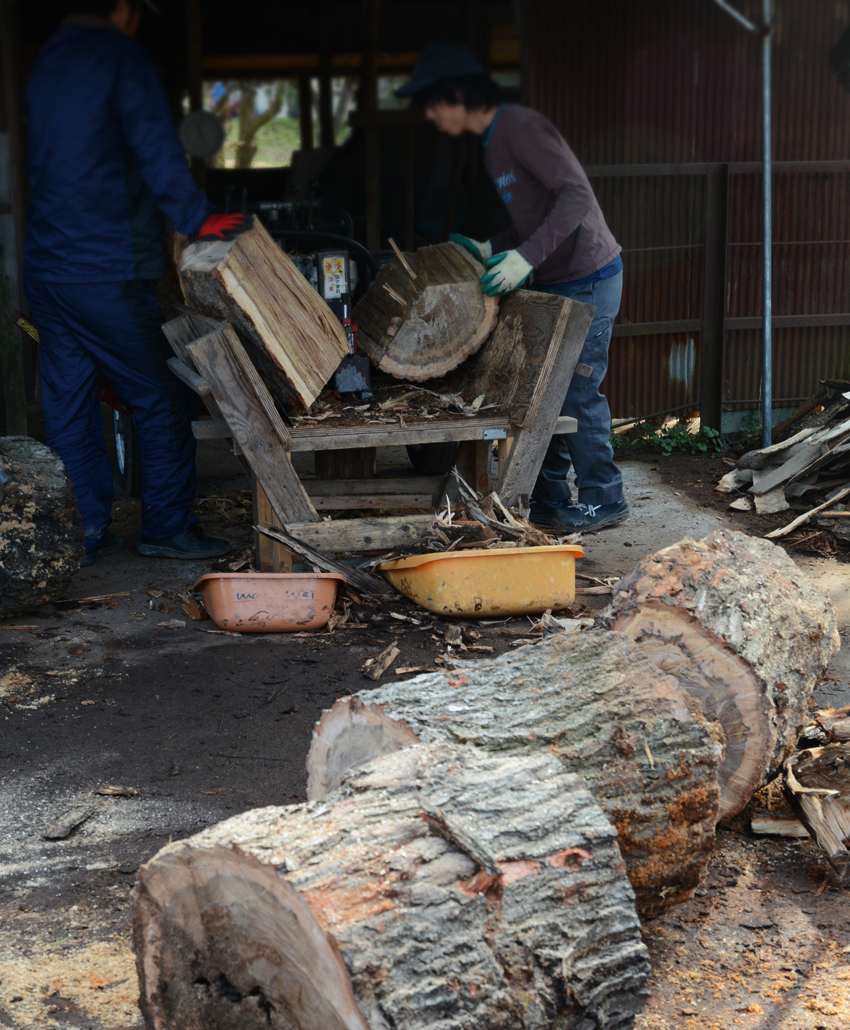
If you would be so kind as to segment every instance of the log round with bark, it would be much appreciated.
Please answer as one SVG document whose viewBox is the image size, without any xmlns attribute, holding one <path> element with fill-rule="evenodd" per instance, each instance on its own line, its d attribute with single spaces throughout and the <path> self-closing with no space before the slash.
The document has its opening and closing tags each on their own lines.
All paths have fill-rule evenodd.
<svg viewBox="0 0 850 1030">
<path fill-rule="evenodd" d="M 79 568 L 79 560 L 84 551 L 82 523 L 71 483 L 57 454 L 48 447 L 28 437 L 0 437 L 0 464 L 4 465 L 17 481 L 15 490 L 7 495 L 0 489 L 0 618 L 26 613 L 60 595 Z"/>
<path fill-rule="evenodd" d="M 149 1030 L 510 1030 L 629 1028 L 644 1003 L 649 964 L 613 829 L 587 790 L 551 756 L 491 755 L 469 748 L 439 744 L 414 746 L 373 761 L 322 802 L 250 811 L 161 851 L 140 870 L 133 900 L 133 922 L 141 1007 Z"/>
<path fill-rule="evenodd" d="M 801 572 L 783 550 L 772 543 L 722 529 L 697 543 L 688 538 L 645 559 L 614 588 L 614 600 L 601 619 L 612 629 L 624 631 L 657 666 L 675 675 L 700 703 L 707 718 L 718 721 L 723 731 L 726 752 L 719 770 L 721 793 L 720 820 L 738 814 L 754 792 L 777 774 L 808 720 L 808 704 L 813 688 L 840 645 L 833 607 L 827 596 Z"/>
<path fill-rule="evenodd" d="M 359 327 L 358 344 L 380 369 L 396 377 L 418 382 L 441 377 L 478 351 L 495 326 L 498 312 L 498 300 L 482 293 L 478 282 L 485 268 L 455 243 L 444 243 L 403 255 L 404 263 L 398 257 L 382 267 L 374 282 L 355 308 L 354 317 Z"/>
<path fill-rule="evenodd" d="M 674 677 L 660 672 L 623 635 L 595 629 L 581 634 L 561 635 L 501 657 L 477 662 L 451 672 L 419 676 L 339 701 L 317 722 L 308 759 L 308 797 L 315 799 L 336 788 L 348 772 L 378 755 L 406 746 L 414 739 L 472 744 L 495 753 L 556 754 L 571 773 L 579 774 L 618 831 L 620 846 L 642 917 L 650 917 L 691 896 L 712 853 L 718 808 L 717 766 L 722 752 L 713 728 Z"/>
</svg>

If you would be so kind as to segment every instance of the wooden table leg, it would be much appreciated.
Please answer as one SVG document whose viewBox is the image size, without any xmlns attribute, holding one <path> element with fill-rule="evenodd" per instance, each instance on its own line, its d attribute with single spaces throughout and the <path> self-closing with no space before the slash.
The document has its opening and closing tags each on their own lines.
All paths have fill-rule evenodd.
<svg viewBox="0 0 850 1030">
<path fill-rule="evenodd" d="M 254 533 L 257 564 L 261 572 L 284 573 L 292 573 L 293 554 L 286 546 L 259 533 L 255 529 Z M 253 503 L 254 525 L 266 522 L 276 528 L 284 528 L 276 515 L 269 499 L 254 475 L 251 476 Z"/>
</svg>

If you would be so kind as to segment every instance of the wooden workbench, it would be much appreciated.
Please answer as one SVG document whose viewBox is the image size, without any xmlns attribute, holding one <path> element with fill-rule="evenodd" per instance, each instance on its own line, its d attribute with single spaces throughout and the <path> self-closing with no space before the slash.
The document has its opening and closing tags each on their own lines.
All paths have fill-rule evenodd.
<svg viewBox="0 0 850 1030">
<path fill-rule="evenodd" d="M 280 524 L 321 550 L 378 550 L 413 541 L 425 533 L 433 517 L 345 520 L 345 533 L 340 533 L 341 522 L 320 520 L 319 510 L 433 509 L 455 494 L 452 476 L 375 477 L 301 480 L 291 464 L 291 453 L 363 452 L 365 448 L 458 442 L 455 465 L 465 480 L 484 494 L 495 488 L 506 505 L 530 496 L 552 434 L 575 432 L 575 420 L 560 417 L 560 409 L 595 309 L 566 298 L 519 290 L 503 301 L 497 328 L 478 353 L 448 377 L 433 382 L 436 391 L 461 394 L 468 402 L 483 395 L 485 411 L 443 411 L 424 417 L 413 411 L 375 424 L 376 410 L 357 412 L 352 404 L 311 423 L 311 413 L 286 425 L 232 327 L 198 315 L 182 315 L 163 327 L 175 353 L 168 365 L 200 395 L 212 417 L 196 420 L 192 430 L 198 439 L 229 437 L 250 471 L 254 490 L 254 520 Z M 263 571 L 285 570 L 290 560 L 284 549 L 262 537 L 258 541 L 258 561 Z M 498 476 L 494 485 L 489 481 L 493 441 L 498 445 Z"/>
</svg>

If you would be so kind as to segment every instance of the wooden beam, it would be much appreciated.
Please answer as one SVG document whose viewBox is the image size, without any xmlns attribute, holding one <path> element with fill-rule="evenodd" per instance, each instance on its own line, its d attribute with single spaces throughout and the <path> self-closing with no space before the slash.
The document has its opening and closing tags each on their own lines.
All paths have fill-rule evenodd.
<svg viewBox="0 0 850 1030">
<path fill-rule="evenodd" d="M 292 573 L 293 553 L 284 545 L 259 532 L 255 528 L 254 533 L 256 561 L 260 571 L 272 573 Z M 251 475 L 253 504 L 254 524 L 267 523 L 278 529 L 283 528 L 267 495 L 257 480 L 256 475 Z"/>
<path fill-rule="evenodd" d="M 279 429 L 270 415 L 274 408 L 272 399 L 259 377 L 254 382 L 245 375 L 246 364 L 250 362 L 235 332 L 230 327 L 211 333 L 189 345 L 189 353 L 204 378 L 209 385 L 236 442 L 270 500 L 275 512 L 282 523 L 318 520 L 318 516 L 298 477 L 284 448 Z"/>
<path fill-rule="evenodd" d="M 299 114 L 300 150 L 305 151 L 312 150 L 314 146 L 312 109 L 312 100 L 311 77 L 306 71 L 299 76 Z"/>
<path fill-rule="evenodd" d="M 539 294 L 548 300 L 559 302 L 556 308 L 527 304 L 524 309 L 523 333 L 526 337 L 543 335 L 549 342 L 545 362 L 546 375 L 541 375 L 530 406 L 532 411 L 525 427 L 517 429 L 514 443 L 499 474 L 497 491 L 506 505 L 515 506 L 520 498 L 530 496 L 551 438 L 558 422 L 560 411 L 593 317 L 593 307 L 565 298 Z"/>
<path fill-rule="evenodd" d="M 384 551 L 417 543 L 427 535 L 434 521 L 433 514 L 370 519 L 343 519 L 299 524 L 291 523 L 286 527 L 293 536 L 319 550 L 331 553 L 354 551 Z"/>
</svg>

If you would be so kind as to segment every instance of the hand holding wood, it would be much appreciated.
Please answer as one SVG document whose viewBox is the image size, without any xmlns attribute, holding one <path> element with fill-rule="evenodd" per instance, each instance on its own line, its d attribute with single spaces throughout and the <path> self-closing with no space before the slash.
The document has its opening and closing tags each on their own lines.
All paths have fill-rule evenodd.
<svg viewBox="0 0 850 1030">
<path fill-rule="evenodd" d="M 491 296 L 507 293 L 521 286 L 528 278 L 534 269 L 516 249 L 491 256 L 485 261 L 486 267 L 496 269 L 480 278 L 481 289 L 486 295 Z"/>
</svg>

